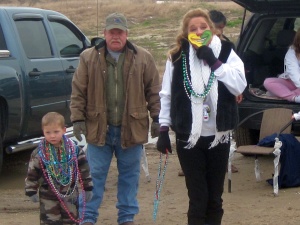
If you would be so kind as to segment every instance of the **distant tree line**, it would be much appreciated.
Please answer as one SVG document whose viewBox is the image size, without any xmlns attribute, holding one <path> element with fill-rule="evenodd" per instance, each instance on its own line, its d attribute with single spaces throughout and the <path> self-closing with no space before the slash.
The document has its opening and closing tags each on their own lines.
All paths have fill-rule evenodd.
<svg viewBox="0 0 300 225">
<path fill-rule="evenodd" d="M 21 5 L 25 4 L 26 2 L 29 6 L 33 6 L 37 3 L 43 2 L 43 0 L 0 0 L 0 3 L 17 3 L 17 2 Z M 230 0 L 182 0 L 180 1 L 197 2 L 221 2 L 232 1 Z M 61 0 L 48 0 L 46 1 L 53 2 L 57 2 Z M 174 0 L 164 0 L 167 1 L 176 1 Z M 156 0 L 152 0 L 150 1 L 156 2 Z M 146 0 L 140 0 L 142 2 Z M 101 0 L 98 1 L 101 2 Z"/>
<path fill-rule="evenodd" d="M 19 3 L 21 5 L 27 3 L 32 6 L 36 4 L 37 3 L 39 3 L 43 1 L 41 0 L 0 0 L 0 3 Z M 49 0 L 47 1 L 53 2 L 57 2 L 60 0 Z"/>
</svg>

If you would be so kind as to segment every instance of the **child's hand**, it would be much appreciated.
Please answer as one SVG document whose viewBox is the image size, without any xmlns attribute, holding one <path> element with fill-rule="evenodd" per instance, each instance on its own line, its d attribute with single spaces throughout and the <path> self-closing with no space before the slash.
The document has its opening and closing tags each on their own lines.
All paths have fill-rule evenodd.
<svg viewBox="0 0 300 225">
<path fill-rule="evenodd" d="M 300 112 L 299 112 L 297 113 L 296 113 L 292 115 L 292 119 L 299 120 L 300 120 Z"/>
<path fill-rule="evenodd" d="M 85 194 L 86 202 L 88 202 L 92 199 L 93 195 L 93 192 L 91 191 L 85 191 Z"/>
<path fill-rule="evenodd" d="M 30 196 L 31 201 L 34 202 L 39 202 L 39 198 L 37 194 L 33 194 L 35 195 Z"/>
</svg>

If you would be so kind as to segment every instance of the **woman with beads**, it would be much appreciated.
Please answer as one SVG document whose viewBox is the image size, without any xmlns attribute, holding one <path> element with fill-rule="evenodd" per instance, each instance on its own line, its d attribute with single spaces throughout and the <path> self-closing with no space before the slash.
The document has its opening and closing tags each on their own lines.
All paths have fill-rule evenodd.
<svg viewBox="0 0 300 225">
<path fill-rule="evenodd" d="M 84 151 L 71 140 L 64 135 L 66 130 L 64 117 L 60 114 L 55 112 L 48 112 L 42 119 L 42 128 L 44 137 L 40 142 L 37 148 L 32 152 L 28 167 L 27 176 L 25 180 L 25 194 L 34 202 L 40 202 L 40 224 L 73 225 L 81 223 L 78 213 L 78 203 L 79 189 L 85 202 L 89 201 L 92 196 L 93 185 L 89 167 Z"/>
<path fill-rule="evenodd" d="M 179 161 L 184 173 L 189 200 L 188 219 L 188 225 L 201 225 L 205 224 L 216 225 L 221 224 L 223 214 L 222 201 L 223 188 L 229 155 L 230 143 L 230 133 L 236 125 L 238 120 L 237 104 L 235 97 L 241 94 L 247 85 L 244 72 L 244 64 L 233 50 L 231 44 L 220 40 L 216 34 L 214 27 L 207 13 L 201 9 L 193 9 L 184 15 L 179 32 L 176 38 L 176 44 L 170 49 L 163 79 L 162 88 L 160 92 L 161 102 L 161 109 L 159 117 L 160 133 L 157 144 L 157 148 L 161 153 L 172 152 L 168 131 L 170 126 L 176 135 L 176 145 Z"/>
</svg>

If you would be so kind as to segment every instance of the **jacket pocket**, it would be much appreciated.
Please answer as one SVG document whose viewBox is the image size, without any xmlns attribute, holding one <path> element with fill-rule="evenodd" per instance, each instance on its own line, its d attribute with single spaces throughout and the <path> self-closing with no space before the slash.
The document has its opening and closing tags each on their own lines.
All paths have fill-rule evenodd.
<svg viewBox="0 0 300 225">
<path fill-rule="evenodd" d="M 101 117 L 99 112 L 93 111 L 87 111 L 86 117 L 86 121 L 87 139 L 88 140 L 93 143 L 97 143 L 99 135 L 100 129 L 99 125 Z"/>
<path fill-rule="evenodd" d="M 139 143 L 143 143 L 147 142 L 148 138 L 149 122 L 149 118 L 148 111 L 144 112 L 134 112 L 130 114 L 130 121 L 131 139 L 132 143 L 138 144 Z"/>
</svg>

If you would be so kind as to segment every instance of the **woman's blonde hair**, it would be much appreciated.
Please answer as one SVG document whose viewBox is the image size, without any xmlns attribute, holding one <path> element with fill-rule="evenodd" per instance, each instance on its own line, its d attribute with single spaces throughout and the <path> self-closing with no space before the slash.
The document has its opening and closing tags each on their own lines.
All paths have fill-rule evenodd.
<svg viewBox="0 0 300 225">
<path fill-rule="evenodd" d="M 293 44 L 292 44 L 296 54 L 296 56 L 299 60 L 300 58 L 300 29 L 299 27 L 295 35 L 293 42 Z"/>
<path fill-rule="evenodd" d="M 46 126 L 54 124 L 58 125 L 62 128 L 66 127 L 65 126 L 65 121 L 64 117 L 60 114 L 56 112 L 50 112 L 48 113 L 43 116 L 41 124 L 42 124 L 42 128 L 43 130 L 44 126 Z"/>
<path fill-rule="evenodd" d="M 172 48 L 168 51 L 168 55 L 169 57 L 180 50 L 181 46 L 181 41 L 184 39 L 188 40 L 188 27 L 190 20 L 196 17 L 202 17 L 204 18 L 211 29 L 211 30 L 215 35 L 215 30 L 214 25 L 210 18 L 208 13 L 200 8 L 199 8 L 188 11 L 184 16 L 183 16 L 180 27 L 178 35 L 176 36 L 175 43 Z"/>
</svg>

